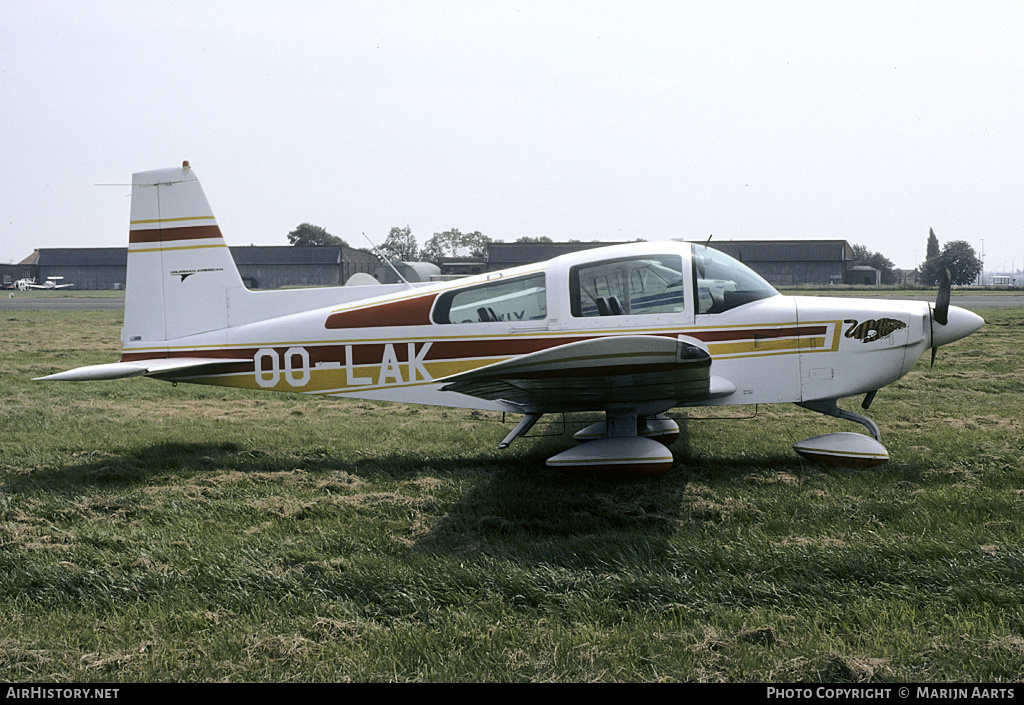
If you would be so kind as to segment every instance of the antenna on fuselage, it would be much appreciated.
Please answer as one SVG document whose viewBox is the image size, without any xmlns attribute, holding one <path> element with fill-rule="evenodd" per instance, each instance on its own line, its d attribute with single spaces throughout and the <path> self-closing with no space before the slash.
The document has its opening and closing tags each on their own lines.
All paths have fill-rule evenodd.
<svg viewBox="0 0 1024 705">
<path fill-rule="evenodd" d="M 379 258 L 385 261 L 403 283 L 410 288 L 414 288 L 411 283 L 406 280 L 395 266 L 389 257 L 383 255 L 379 252 L 377 247 L 367 235 L 363 231 L 363 235 L 369 243 L 374 254 Z"/>
</svg>

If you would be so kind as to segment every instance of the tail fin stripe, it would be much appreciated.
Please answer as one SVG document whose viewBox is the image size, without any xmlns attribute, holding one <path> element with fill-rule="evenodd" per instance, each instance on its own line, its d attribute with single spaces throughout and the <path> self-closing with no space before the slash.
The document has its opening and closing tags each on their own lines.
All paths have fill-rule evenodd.
<svg viewBox="0 0 1024 705">
<path fill-rule="evenodd" d="M 171 247 L 152 247 L 128 250 L 128 254 L 135 254 L 159 252 L 165 252 L 185 250 L 195 250 L 217 248 L 227 248 L 227 244 L 213 244 L 209 245 L 191 245 Z"/>
<path fill-rule="evenodd" d="M 200 220 L 212 220 L 215 218 L 211 215 L 205 216 L 193 216 L 170 218 L 164 218 L 148 219 L 134 220 L 130 221 L 130 226 L 145 224 L 156 224 L 176 222 Z"/>
<path fill-rule="evenodd" d="M 131 230 L 129 236 L 129 244 L 190 240 L 223 238 L 218 225 L 201 226 L 159 229 Z"/>
</svg>

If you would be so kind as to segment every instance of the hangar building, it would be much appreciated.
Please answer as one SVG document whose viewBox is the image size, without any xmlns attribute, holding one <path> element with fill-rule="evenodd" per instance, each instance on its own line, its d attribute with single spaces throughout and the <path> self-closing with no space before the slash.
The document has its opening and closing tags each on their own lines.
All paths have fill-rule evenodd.
<svg viewBox="0 0 1024 705">
<path fill-rule="evenodd" d="M 784 286 L 865 283 L 863 273 L 855 281 L 851 279 L 852 271 L 853 249 L 846 240 L 736 240 L 716 242 L 712 240 L 709 246 L 740 260 L 772 284 Z M 489 271 L 542 261 L 565 253 L 622 243 L 584 242 L 527 242 L 523 243 L 492 243 L 488 246 L 487 267 Z"/>
<path fill-rule="evenodd" d="M 742 261 L 771 283 L 780 286 L 877 283 L 877 272 L 852 268 L 853 250 L 846 240 L 737 240 L 712 242 L 708 245 Z M 344 284 L 352 275 L 362 272 L 373 276 L 382 262 L 370 252 L 346 246 L 307 247 L 285 246 L 239 246 L 230 248 L 246 287 L 257 289 L 272 289 L 291 286 L 336 286 Z M 2 273 L 5 285 L 25 276 L 40 282 L 51 276 L 60 276 L 77 289 L 116 289 L 124 286 L 127 260 L 127 248 L 40 248 L 18 265 L 5 265 Z M 451 276 L 502 269 L 543 261 L 565 253 L 623 243 L 591 242 L 495 242 L 489 244 L 486 259 L 448 263 L 441 273 Z"/>
<path fill-rule="evenodd" d="M 19 267 L 31 267 L 36 282 L 41 283 L 51 276 L 63 277 L 63 284 L 73 284 L 73 288 L 90 290 L 124 288 L 127 257 L 126 248 L 44 248 L 35 250 L 32 255 L 19 263 Z"/>
<path fill-rule="evenodd" d="M 708 245 L 741 261 L 773 285 L 789 286 L 804 285 L 837 285 L 847 283 L 865 283 L 862 277 L 855 282 L 850 281 L 853 250 L 846 240 L 756 240 L 712 242 Z"/>
<path fill-rule="evenodd" d="M 361 272 L 372 275 L 380 263 L 377 257 L 370 252 L 345 246 L 303 247 L 290 246 L 238 246 L 230 249 L 244 283 L 252 289 L 271 289 L 289 286 L 336 286 L 344 284 L 352 275 Z M 33 277 L 40 283 L 50 276 L 59 276 L 79 290 L 107 290 L 123 288 L 126 279 L 127 248 L 41 248 L 13 268 L 11 276 L 4 272 L 4 276 Z"/>
<path fill-rule="evenodd" d="M 540 262 L 563 254 L 623 243 L 604 242 L 493 242 L 488 244 L 486 263 L 487 272 Z"/>
</svg>

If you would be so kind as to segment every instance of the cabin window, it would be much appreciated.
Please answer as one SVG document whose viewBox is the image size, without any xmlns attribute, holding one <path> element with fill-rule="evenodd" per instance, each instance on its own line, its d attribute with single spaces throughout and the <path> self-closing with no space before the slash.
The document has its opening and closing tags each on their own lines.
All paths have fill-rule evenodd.
<svg viewBox="0 0 1024 705">
<path fill-rule="evenodd" d="M 754 301 L 778 295 L 774 288 L 747 266 L 727 255 L 711 248 L 699 245 L 692 245 L 692 255 L 694 298 L 698 314 L 714 314 L 723 312 Z"/>
<path fill-rule="evenodd" d="M 440 324 L 459 323 L 508 322 L 543 319 L 547 316 L 545 274 L 540 273 L 500 280 L 445 292 L 438 297 L 432 316 L 434 322 Z"/>
<path fill-rule="evenodd" d="M 651 256 L 623 258 L 576 266 L 570 269 L 570 301 L 572 316 L 585 317 L 678 313 L 684 310 L 682 259 L 679 255 L 655 255 Z"/>
</svg>

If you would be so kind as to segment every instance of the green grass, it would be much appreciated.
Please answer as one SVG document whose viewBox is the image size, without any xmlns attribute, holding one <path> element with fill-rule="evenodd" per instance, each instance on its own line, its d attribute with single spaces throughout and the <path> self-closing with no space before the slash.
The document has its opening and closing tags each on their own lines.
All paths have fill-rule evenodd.
<svg viewBox="0 0 1024 705">
<path fill-rule="evenodd" d="M 658 480 L 616 480 L 567 476 L 544 469 L 543 459 L 572 443 L 568 434 L 521 439 L 504 452 L 495 448 L 511 427 L 496 414 L 171 385 L 146 379 L 74 384 L 30 382 L 31 376 L 117 358 L 120 313 L 6 311 L 0 406 L 0 676 L 7 681 L 926 681 L 1016 681 L 1024 677 L 1024 546 L 1021 541 L 1024 375 L 1019 366 L 1024 310 L 984 310 L 988 326 L 968 339 L 941 349 L 934 371 L 925 363 L 881 392 L 871 408 L 893 460 L 878 470 L 848 470 L 807 464 L 789 450 L 794 441 L 819 433 L 860 428 L 788 405 L 755 409 L 696 411 L 683 423 L 673 471 Z"/>
</svg>

